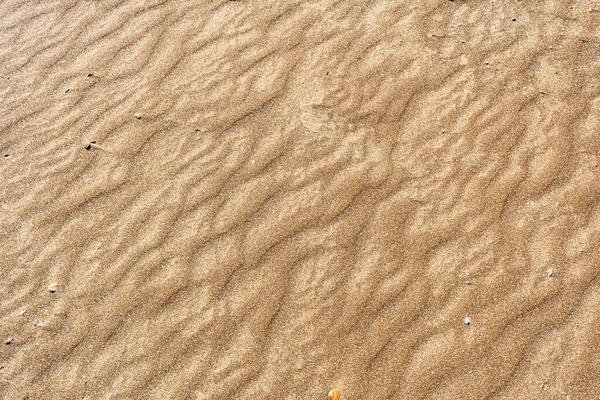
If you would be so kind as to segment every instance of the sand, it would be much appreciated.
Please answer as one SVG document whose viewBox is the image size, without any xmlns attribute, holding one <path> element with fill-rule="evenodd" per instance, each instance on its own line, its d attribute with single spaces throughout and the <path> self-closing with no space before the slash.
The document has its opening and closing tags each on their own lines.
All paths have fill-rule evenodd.
<svg viewBox="0 0 600 400">
<path fill-rule="evenodd" d="M 4 399 L 324 399 L 332 387 L 340 389 L 341 399 L 600 399 L 600 83 L 600 5 L 592 0 L 270 1 L 97 0 L 45 1 L 4 0 L 0 10 L 0 340 L 0 373 L 0 393 Z"/>
</svg>

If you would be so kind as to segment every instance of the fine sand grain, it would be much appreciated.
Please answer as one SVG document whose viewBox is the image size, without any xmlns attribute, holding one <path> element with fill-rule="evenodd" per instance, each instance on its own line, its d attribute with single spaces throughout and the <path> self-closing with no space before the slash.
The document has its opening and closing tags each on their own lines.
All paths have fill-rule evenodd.
<svg viewBox="0 0 600 400">
<path fill-rule="evenodd" d="M 221 399 L 326 400 L 331 387 L 340 390 L 342 400 L 417 399 L 600 399 L 600 4 L 590 0 L 395 0 L 351 1 L 317 0 L 5 0 L 0 2 L 0 346 L 0 397 L 6 399 Z"/>
</svg>

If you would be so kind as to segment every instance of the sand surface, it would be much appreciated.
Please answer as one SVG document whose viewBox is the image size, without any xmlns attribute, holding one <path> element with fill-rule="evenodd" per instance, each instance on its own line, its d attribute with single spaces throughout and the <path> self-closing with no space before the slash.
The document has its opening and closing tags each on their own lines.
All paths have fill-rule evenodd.
<svg viewBox="0 0 600 400">
<path fill-rule="evenodd" d="M 343 400 L 418 399 L 599 399 L 600 383 L 600 4 L 589 0 L 424 1 L 240 0 L 236 1 L 146 0 L 0 1 L 0 397 L 6 399 L 246 399 L 325 400 L 332 386 L 340 389 Z"/>
</svg>

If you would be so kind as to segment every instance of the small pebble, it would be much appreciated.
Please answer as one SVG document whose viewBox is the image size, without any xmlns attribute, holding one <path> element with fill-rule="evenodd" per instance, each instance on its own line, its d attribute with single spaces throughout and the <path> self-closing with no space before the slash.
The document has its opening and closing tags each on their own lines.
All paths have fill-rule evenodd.
<svg viewBox="0 0 600 400">
<path fill-rule="evenodd" d="M 341 394 L 339 390 L 335 388 L 333 388 L 329 391 L 328 396 L 331 400 L 340 400 L 341 396 Z"/>
<path fill-rule="evenodd" d="M 66 89 L 65 93 L 67 93 L 71 90 L 70 89 L 71 88 Z"/>
<path fill-rule="evenodd" d="M 471 322 L 471 319 L 468 317 L 466 317 L 464 321 L 465 325 L 470 326 Z"/>
<path fill-rule="evenodd" d="M 489 61 L 485 61 L 484 63 L 485 65 L 489 65 L 491 63 Z"/>
<path fill-rule="evenodd" d="M 36 326 L 40 323 L 39 322 L 38 320 L 34 320 L 33 323 L 34 326 Z"/>
<path fill-rule="evenodd" d="M 55 283 L 53 283 L 49 285 L 48 289 L 51 293 L 55 293 L 57 291 L 58 287 L 59 286 Z"/>
<path fill-rule="evenodd" d="M 134 114 L 134 117 L 138 119 L 141 119 L 142 118 L 142 114 L 138 113 Z"/>
<path fill-rule="evenodd" d="M 472 281 L 471 280 L 467 280 L 465 283 L 468 285 L 471 285 L 472 283 Z"/>
<path fill-rule="evenodd" d="M 9 337 L 4 343 L 7 345 L 11 344 L 13 340 L 14 339 Z"/>
<path fill-rule="evenodd" d="M 553 269 L 549 269 L 547 272 L 547 276 L 550 277 L 551 277 L 555 274 L 554 273 Z"/>
<path fill-rule="evenodd" d="M 546 94 L 546 92 L 541 90 L 540 91 L 539 90 L 540 94 Z"/>
<path fill-rule="evenodd" d="M 26 313 L 25 312 L 24 310 L 20 312 L 20 316 L 22 316 Z"/>
<path fill-rule="evenodd" d="M 517 21 L 517 19 L 515 18 L 510 19 L 514 22 L 515 21 Z"/>
</svg>

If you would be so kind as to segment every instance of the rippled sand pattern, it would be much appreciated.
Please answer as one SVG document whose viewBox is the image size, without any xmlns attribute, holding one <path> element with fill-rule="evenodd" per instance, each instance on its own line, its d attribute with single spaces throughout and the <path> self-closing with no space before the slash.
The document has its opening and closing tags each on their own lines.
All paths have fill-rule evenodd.
<svg viewBox="0 0 600 400">
<path fill-rule="evenodd" d="M 0 339 L 14 339 L 0 348 L 0 393 L 6 399 L 324 399 L 331 386 L 339 388 L 344 399 L 600 399 L 600 165 L 600 5 L 587 0 L 511 1 L 351 1 L 7 0 L 0 2 Z"/>
</svg>

